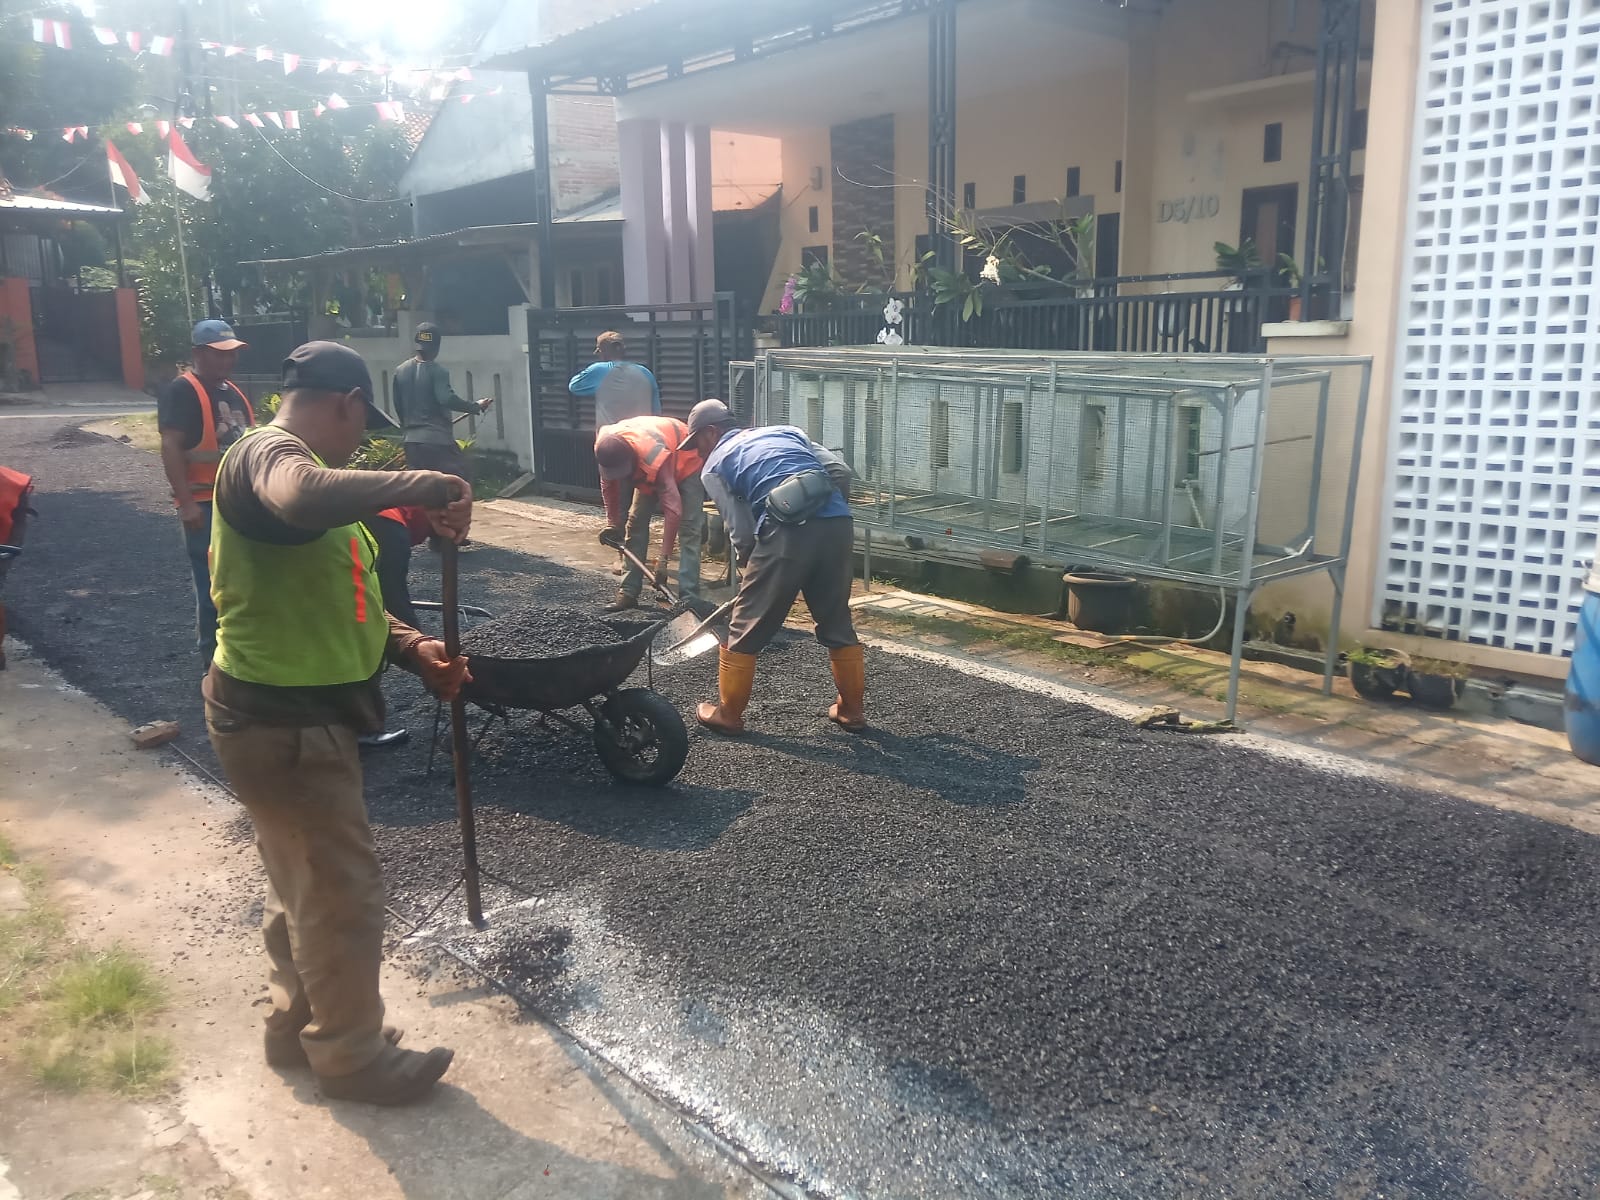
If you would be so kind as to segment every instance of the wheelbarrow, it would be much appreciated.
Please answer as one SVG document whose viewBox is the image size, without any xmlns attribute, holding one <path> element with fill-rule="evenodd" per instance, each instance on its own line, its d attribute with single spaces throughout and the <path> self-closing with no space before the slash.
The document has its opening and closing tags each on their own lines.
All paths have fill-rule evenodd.
<svg viewBox="0 0 1600 1200">
<path fill-rule="evenodd" d="M 688 755 L 688 731 L 676 707 L 651 687 L 622 688 L 623 683 L 646 658 L 652 641 L 666 622 L 612 619 L 603 621 L 620 640 L 552 657 L 518 659 L 469 654 L 472 682 L 463 688 L 462 698 L 491 715 L 472 743 L 474 749 L 496 718 L 509 721 L 512 710 L 531 711 L 580 733 L 589 733 L 602 764 L 617 779 L 630 784 L 664 786 L 678 775 Z M 589 724 L 570 713 L 580 709 L 588 715 Z M 439 714 L 436 710 L 434 745 L 438 744 Z"/>
</svg>

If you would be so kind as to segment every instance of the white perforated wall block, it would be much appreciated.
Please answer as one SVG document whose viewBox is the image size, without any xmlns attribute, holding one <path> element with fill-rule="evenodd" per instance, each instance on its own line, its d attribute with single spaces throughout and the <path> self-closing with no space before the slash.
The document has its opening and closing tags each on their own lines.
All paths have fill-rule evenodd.
<svg viewBox="0 0 1600 1200">
<path fill-rule="evenodd" d="M 1594 556 L 1600 512 L 1600 333 L 1595 322 L 1597 248 L 1600 244 L 1600 0 L 1433 0 L 1426 6 L 1392 425 L 1386 523 L 1376 609 L 1409 629 L 1482 644 L 1550 655 L 1570 654 L 1586 565 Z"/>
</svg>

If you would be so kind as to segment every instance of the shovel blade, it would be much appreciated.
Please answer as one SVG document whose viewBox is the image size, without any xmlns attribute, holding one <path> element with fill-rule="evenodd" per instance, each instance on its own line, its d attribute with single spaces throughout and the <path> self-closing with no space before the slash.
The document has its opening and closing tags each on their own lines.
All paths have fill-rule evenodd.
<svg viewBox="0 0 1600 1200">
<path fill-rule="evenodd" d="M 660 666 L 670 666 L 692 659 L 720 645 L 720 636 L 712 627 L 696 633 L 701 621 L 691 613 L 685 613 L 669 623 L 656 640 L 664 648 L 652 651 L 653 662 Z"/>
</svg>

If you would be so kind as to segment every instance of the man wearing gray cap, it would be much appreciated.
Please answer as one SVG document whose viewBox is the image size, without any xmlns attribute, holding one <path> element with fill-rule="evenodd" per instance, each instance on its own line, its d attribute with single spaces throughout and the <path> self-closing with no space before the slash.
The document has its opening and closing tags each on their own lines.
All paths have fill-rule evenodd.
<svg viewBox="0 0 1600 1200">
<path fill-rule="evenodd" d="M 267 1062 L 276 1068 L 311 1067 L 325 1096 L 386 1105 L 409 1103 L 427 1094 L 452 1061 L 445 1047 L 422 1053 L 397 1049 L 398 1031 L 385 1025 L 379 981 L 384 921 L 383 882 L 364 805 L 357 735 L 382 729 L 385 709 L 379 680 L 387 660 L 416 672 L 434 694 L 451 698 L 468 678 L 465 658 L 448 659 L 444 645 L 386 615 L 375 567 L 377 546 L 361 521 L 390 506 L 419 505 L 439 535 L 463 539 L 471 519 L 471 488 L 464 480 L 434 471 L 375 472 L 342 470 L 371 429 L 394 427 L 375 402 L 368 368 L 354 350 L 330 341 L 298 347 L 283 364 L 282 401 L 272 423 L 247 433 L 225 454 L 216 473 L 211 549 L 212 589 L 218 611 L 217 650 L 203 687 L 208 732 L 224 771 L 252 821 L 268 884 L 263 918 L 271 1004 L 264 1037 Z"/>
</svg>

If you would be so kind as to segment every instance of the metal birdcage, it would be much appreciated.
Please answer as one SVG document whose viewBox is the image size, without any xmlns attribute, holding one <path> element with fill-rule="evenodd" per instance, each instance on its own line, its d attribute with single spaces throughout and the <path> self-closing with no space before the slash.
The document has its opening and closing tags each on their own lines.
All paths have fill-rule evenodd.
<svg viewBox="0 0 1600 1200">
<path fill-rule="evenodd" d="M 1238 596 L 1231 712 L 1248 598 L 1265 582 L 1329 570 L 1336 592 L 1333 628 L 1338 625 L 1370 374 L 1369 359 L 1343 358 L 1061 354 L 903 347 L 772 350 L 756 375 L 756 424 L 792 424 L 843 455 L 858 476 L 852 507 L 869 540 L 875 534 L 1018 552 L 1044 563 L 1095 567 L 1220 589 Z M 1336 654 L 1329 638 L 1329 679 Z"/>
</svg>

